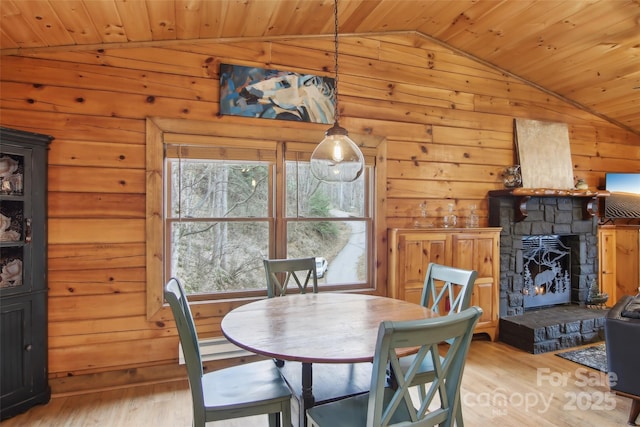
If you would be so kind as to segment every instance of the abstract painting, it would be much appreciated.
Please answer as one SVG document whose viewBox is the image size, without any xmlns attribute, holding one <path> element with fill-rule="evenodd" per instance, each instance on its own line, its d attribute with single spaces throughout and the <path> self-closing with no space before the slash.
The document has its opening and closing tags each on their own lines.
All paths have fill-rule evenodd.
<svg viewBox="0 0 640 427">
<path fill-rule="evenodd" d="M 323 77 L 307 74 L 227 64 L 220 64 L 220 113 L 224 115 L 232 115 L 272 119 L 329 124 L 333 123 L 335 99 L 334 94 L 334 79 L 329 77 Z"/>
</svg>

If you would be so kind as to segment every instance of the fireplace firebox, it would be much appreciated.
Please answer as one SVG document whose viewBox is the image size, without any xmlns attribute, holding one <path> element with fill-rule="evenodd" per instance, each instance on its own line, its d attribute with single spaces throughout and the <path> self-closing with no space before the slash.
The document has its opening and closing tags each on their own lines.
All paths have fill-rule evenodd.
<svg viewBox="0 0 640 427">
<path fill-rule="evenodd" d="M 605 311 L 586 309 L 586 301 L 592 281 L 598 277 L 597 198 L 605 195 L 588 191 L 562 190 L 517 189 L 489 191 L 489 225 L 502 228 L 500 239 L 500 339 L 519 348 L 535 353 L 570 347 L 602 339 L 602 330 Z"/>
<path fill-rule="evenodd" d="M 570 277 L 571 261 L 571 241 L 570 236 L 547 235 L 543 236 L 524 236 L 522 245 L 523 269 L 523 281 L 524 309 L 570 303 L 570 291 L 571 283 Z"/>
</svg>

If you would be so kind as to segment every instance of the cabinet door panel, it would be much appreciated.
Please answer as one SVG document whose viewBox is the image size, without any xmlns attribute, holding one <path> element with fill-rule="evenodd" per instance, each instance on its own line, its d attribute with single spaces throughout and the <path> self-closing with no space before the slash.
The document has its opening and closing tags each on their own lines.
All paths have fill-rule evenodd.
<svg viewBox="0 0 640 427">
<path fill-rule="evenodd" d="M 614 228 L 601 228 L 598 232 L 599 258 L 599 282 L 601 292 L 606 293 L 609 295 L 606 305 L 608 307 L 612 307 L 618 299 L 616 292 L 616 233 Z"/>
<path fill-rule="evenodd" d="M 479 322 L 489 322 L 493 320 L 493 298 L 494 294 L 493 287 L 494 287 L 493 282 L 480 282 L 476 280 L 472 297 L 471 305 L 480 307 L 484 310 Z"/>
<path fill-rule="evenodd" d="M 458 268 L 469 270 L 475 269 L 475 240 L 474 236 L 456 236 L 458 235 L 452 237 L 452 242 L 453 254 L 452 265 Z"/>
<path fill-rule="evenodd" d="M 4 297 L 26 293 L 32 291 L 31 270 L 31 246 L 32 204 L 28 196 L 32 185 L 30 176 L 32 160 L 31 150 L 0 144 L 2 148 L 0 155 L 0 160 L 7 171 L 0 180 L 0 216 L 2 224 L 0 231 L 0 269 L 2 273 L 0 280 L 0 296 Z"/>
<path fill-rule="evenodd" d="M 422 241 L 424 252 L 423 262 L 424 264 L 423 269 L 426 275 L 426 270 L 429 263 L 448 264 L 446 263 L 450 262 L 450 257 L 447 256 L 447 243 L 446 239 L 439 239 L 435 240 L 426 240 Z M 424 281 L 424 275 L 423 278 Z"/>
<path fill-rule="evenodd" d="M 478 324 L 494 320 L 494 314 L 497 309 L 494 302 L 494 270 L 493 257 L 495 242 L 495 237 L 485 236 L 481 234 L 467 233 L 460 233 L 462 234 L 452 236 L 453 260 L 453 265 L 460 268 L 477 270 L 478 274 L 474 287 L 472 297 L 472 305 L 480 306 L 483 310 L 483 314 Z"/>
<path fill-rule="evenodd" d="M 400 291 L 399 298 L 410 302 L 419 303 L 423 286 L 426 269 L 423 264 L 424 260 L 424 254 L 425 250 L 422 241 L 413 241 L 402 238 L 399 251 L 400 263 L 400 282 L 404 284 Z"/>
<path fill-rule="evenodd" d="M 476 241 L 477 250 L 474 258 L 475 260 L 474 268 L 478 273 L 478 277 L 489 277 L 494 278 L 497 274 L 499 277 L 499 272 L 494 271 L 495 269 L 495 265 L 493 257 L 496 252 L 496 241 L 492 238 L 478 238 Z"/>
<path fill-rule="evenodd" d="M 640 282 L 639 272 L 640 256 L 639 239 L 640 233 L 638 229 L 633 227 L 617 227 L 615 240 L 616 244 L 616 296 L 618 299 L 626 295 L 634 295 L 638 293 L 638 286 Z"/>
<path fill-rule="evenodd" d="M 434 262 L 445 263 L 447 252 L 447 236 L 440 234 L 433 235 L 426 239 L 422 233 L 407 233 L 398 237 L 397 242 L 397 265 L 398 277 L 392 280 L 394 288 L 391 292 L 392 296 L 397 298 L 416 303 L 420 303 L 427 267 L 430 262 Z"/>
<path fill-rule="evenodd" d="M 1 377 L 1 396 L 3 407 L 18 401 L 28 394 L 32 387 L 30 364 L 30 353 L 27 348 L 29 344 L 28 340 L 31 336 L 31 300 L 27 300 L 14 298 L 15 302 L 7 304 L 5 299 L 1 309 L 0 320 L 0 336 L 2 352 Z"/>
</svg>

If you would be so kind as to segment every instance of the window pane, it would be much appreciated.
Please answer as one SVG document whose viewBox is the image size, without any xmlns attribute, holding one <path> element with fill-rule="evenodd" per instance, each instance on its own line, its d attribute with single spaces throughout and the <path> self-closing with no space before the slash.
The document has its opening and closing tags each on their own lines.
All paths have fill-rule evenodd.
<svg viewBox="0 0 640 427">
<path fill-rule="evenodd" d="M 319 284 L 344 284 L 363 283 L 367 281 L 367 221 L 297 221 L 288 223 L 287 232 L 287 257 L 292 258 L 316 256 L 318 273 L 322 278 Z"/>
<path fill-rule="evenodd" d="M 312 174 L 309 163 L 286 161 L 286 216 L 290 218 L 342 217 L 347 216 L 365 217 L 365 206 L 366 202 L 365 191 L 365 172 L 356 181 L 348 183 L 328 183 L 317 180 Z"/>
<path fill-rule="evenodd" d="M 230 162 L 184 159 L 170 159 L 168 165 L 171 171 L 171 211 L 168 216 L 174 218 L 244 218 L 251 217 L 266 218 L 268 213 L 268 201 L 269 167 L 267 163 L 251 162 Z"/>
<path fill-rule="evenodd" d="M 266 289 L 263 262 L 263 258 L 268 257 L 269 227 L 267 222 L 204 222 L 181 222 L 172 222 L 171 233 L 171 275 L 181 278 L 188 294 L 199 293 L 228 292 L 245 290 Z"/>
</svg>

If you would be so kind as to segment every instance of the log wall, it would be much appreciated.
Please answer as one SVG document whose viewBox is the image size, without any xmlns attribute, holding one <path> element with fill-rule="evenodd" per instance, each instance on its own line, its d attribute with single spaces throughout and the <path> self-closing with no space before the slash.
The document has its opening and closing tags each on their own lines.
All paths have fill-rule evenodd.
<svg viewBox="0 0 640 427">
<path fill-rule="evenodd" d="M 231 43 L 200 42 L 92 50 L 33 50 L 1 58 L 0 125 L 55 136 L 49 155 L 49 371 L 55 393 L 139 380 L 157 380 L 177 374 L 177 335 L 170 318 L 149 322 L 145 314 L 145 119 L 150 116 L 219 122 L 268 127 L 288 126 L 279 121 L 218 116 L 218 67 L 221 62 L 322 74 L 332 73 L 333 52 L 330 38 Z M 605 171 L 640 172 L 640 138 L 510 75 L 413 34 L 370 37 L 341 37 L 340 88 L 341 125 L 351 132 L 384 137 L 380 157 L 384 210 L 388 227 L 410 227 L 420 214 L 419 203 L 428 201 L 428 215 L 436 220 L 444 214 L 447 204 L 454 203 L 459 216 L 465 216 L 471 203 L 478 206 L 481 227 L 487 224 L 487 191 L 502 188 L 501 171 L 514 162 L 513 119 L 517 117 L 568 123 L 575 174 L 593 187 L 603 186 Z M 219 335 L 220 318 L 234 303 L 217 303 L 214 310 L 197 314 L 200 335 Z M 317 129 L 319 141 L 327 126 L 304 124 L 308 129 Z M 377 255 L 379 262 L 386 263 L 385 247 Z"/>
</svg>

